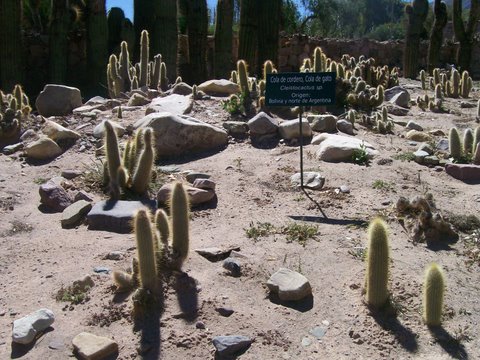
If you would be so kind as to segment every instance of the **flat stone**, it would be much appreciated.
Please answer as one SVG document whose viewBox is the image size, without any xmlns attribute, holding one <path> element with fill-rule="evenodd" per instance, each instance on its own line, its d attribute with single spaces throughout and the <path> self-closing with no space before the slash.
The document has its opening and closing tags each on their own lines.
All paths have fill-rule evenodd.
<svg viewBox="0 0 480 360">
<path fill-rule="evenodd" d="M 231 275 L 237 277 L 241 275 L 241 266 L 240 262 L 236 259 L 230 257 L 224 260 L 222 265 L 226 270 L 230 271 Z"/>
<path fill-rule="evenodd" d="M 339 189 L 341 193 L 350 193 L 351 190 L 350 189 L 347 185 L 341 185 Z"/>
<path fill-rule="evenodd" d="M 187 96 L 192 94 L 193 90 L 191 86 L 186 83 L 182 82 L 180 82 L 173 87 L 170 92 L 171 94 L 175 94 Z"/>
<path fill-rule="evenodd" d="M 105 122 L 106 120 L 101 121 L 97 126 L 96 125 L 93 131 L 93 136 L 98 139 L 103 139 L 103 138 L 105 134 Z M 109 120 L 113 127 L 118 137 L 122 137 L 126 131 L 124 127 L 116 122 L 114 121 Z"/>
<path fill-rule="evenodd" d="M 66 179 L 73 179 L 83 174 L 83 172 L 79 170 L 63 170 L 60 175 Z"/>
<path fill-rule="evenodd" d="M 390 101 L 394 96 L 400 93 L 405 93 L 409 94 L 408 90 L 404 87 L 400 86 L 396 86 L 385 90 L 384 95 L 386 101 Z"/>
<path fill-rule="evenodd" d="M 234 310 L 230 308 L 226 307 L 218 307 L 214 309 L 222 316 L 227 317 L 231 316 L 234 312 Z"/>
<path fill-rule="evenodd" d="M 153 100 L 146 110 L 145 115 L 156 113 L 168 112 L 174 115 L 183 115 L 188 113 L 191 111 L 193 104 L 193 100 L 189 96 L 185 96 L 176 94 L 172 94 L 165 97 L 160 97 Z"/>
<path fill-rule="evenodd" d="M 199 178 L 201 179 L 195 179 L 193 183 L 193 187 L 206 190 L 215 190 L 216 186 L 216 184 L 213 180 L 207 179 L 203 179 Z"/>
<path fill-rule="evenodd" d="M 278 121 L 270 116 L 263 112 L 259 112 L 256 116 L 249 120 L 247 124 L 252 135 L 257 136 L 277 133 L 278 129 Z"/>
<path fill-rule="evenodd" d="M 233 251 L 238 251 L 241 249 L 237 246 L 234 246 L 226 248 L 211 247 L 199 249 L 197 249 L 193 250 L 210 261 L 217 261 L 223 259 L 228 258 Z"/>
<path fill-rule="evenodd" d="M 108 200 L 104 201 L 101 201 L 95 204 L 87 215 L 88 227 L 91 230 L 101 230 L 119 233 L 130 233 L 132 230 L 132 222 L 134 214 L 140 209 L 149 208 L 152 210 L 156 209 L 156 205 L 155 201 L 147 201 L 143 202 L 137 201 L 123 201 L 125 200 L 113 201 Z"/>
<path fill-rule="evenodd" d="M 338 130 L 341 132 L 351 135 L 354 135 L 353 124 L 349 121 L 345 120 L 341 119 L 343 120 L 338 120 L 336 125 Z"/>
<path fill-rule="evenodd" d="M 338 118 L 333 115 L 308 115 L 307 120 L 310 124 L 313 131 L 320 132 L 335 133 L 337 130 L 337 124 Z"/>
<path fill-rule="evenodd" d="M 186 175 L 186 179 L 188 182 L 193 184 L 193 182 L 197 179 L 209 179 L 211 176 L 208 174 L 199 172 L 191 171 Z"/>
<path fill-rule="evenodd" d="M 152 101 L 145 96 L 137 93 L 133 93 L 127 103 L 127 106 L 143 106 L 150 103 Z"/>
<path fill-rule="evenodd" d="M 478 105 L 475 102 L 461 101 L 460 106 L 462 108 L 474 108 Z"/>
<path fill-rule="evenodd" d="M 35 105 L 39 114 L 46 117 L 55 116 L 64 116 L 70 114 L 74 108 L 82 106 L 82 99 L 80 90 L 77 88 L 54 84 L 47 84 L 36 99 Z"/>
<path fill-rule="evenodd" d="M 51 179 L 45 183 L 39 186 L 40 202 L 48 208 L 56 212 L 63 212 L 63 210 L 72 204 L 72 200 L 70 196 L 63 187 Z"/>
<path fill-rule="evenodd" d="M 107 99 L 100 96 L 97 96 L 93 97 L 86 102 L 85 105 L 103 105 L 107 107 L 112 107 L 121 105 L 121 101 L 117 99 Z"/>
<path fill-rule="evenodd" d="M 7 155 L 13 154 L 14 153 L 24 148 L 24 144 L 22 142 L 11 145 L 5 146 L 4 146 L 2 150 L 3 153 Z"/>
<path fill-rule="evenodd" d="M 318 326 L 309 331 L 310 334 L 314 336 L 317 340 L 319 340 L 324 337 L 327 331 L 328 330 L 324 327 Z"/>
<path fill-rule="evenodd" d="M 388 101 L 393 104 L 400 107 L 404 108 L 408 108 L 410 105 L 410 95 L 407 90 L 406 92 L 402 92 L 398 93 L 395 95 L 389 100 Z"/>
<path fill-rule="evenodd" d="M 408 140 L 411 140 L 419 142 L 428 142 L 432 140 L 432 137 L 427 133 L 422 132 L 417 130 L 409 130 L 411 131 L 407 132 L 406 137 Z"/>
<path fill-rule="evenodd" d="M 476 182 L 480 181 L 480 165 L 464 164 L 446 164 L 445 169 L 446 173 L 455 178 L 462 181 L 471 181 Z"/>
<path fill-rule="evenodd" d="M 425 157 L 429 156 L 430 155 L 426 152 L 421 150 L 417 150 L 414 154 L 415 158 L 415 162 L 422 164 Z"/>
<path fill-rule="evenodd" d="M 279 299 L 283 301 L 298 301 L 312 294 L 312 290 L 310 284 L 306 277 L 299 273 L 285 268 L 281 268 L 271 276 L 267 283 L 267 287 L 274 293 L 278 294 Z"/>
<path fill-rule="evenodd" d="M 213 79 L 204 82 L 198 85 L 198 89 L 203 91 L 208 94 L 215 95 L 222 95 L 227 96 L 233 94 L 237 94 L 240 90 L 238 84 L 225 79 Z"/>
<path fill-rule="evenodd" d="M 107 267 L 101 266 L 97 266 L 96 268 L 95 266 L 93 270 L 95 273 L 107 275 L 111 272 L 111 269 Z"/>
<path fill-rule="evenodd" d="M 89 202 L 84 200 L 80 200 L 75 202 L 63 210 L 61 222 L 62 228 L 68 228 L 77 225 L 86 215 L 92 208 L 92 204 Z"/>
<path fill-rule="evenodd" d="M 81 190 L 77 192 L 74 197 L 74 202 L 76 202 L 80 200 L 84 200 L 89 202 L 93 202 L 93 197 L 85 191 L 83 190 Z"/>
<path fill-rule="evenodd" d="M 448 152 L 449 150 L 449 140 L 447 139 L 442 139 L 440 140 L 439 140 L 436 146 L 436 149 L 439 150 Z"/>
<path fill-rule="evenodd" d="M 426 143 L 422 143 L 419 148 L 418 150 L 424 151 L 428 153 L 428 155 L 432 155 L 434 151 L 430 144 Z"/>
<path fill-rule="evenodd" d="M 440 163 L 440 159 L 436 156 L 430 155 L 431 156 L 426 156 L 423 160 L 424 164 L 429 165 L 438 165 Z"/>
<path fill-rule="evenodd" d="M 68 139 L 77 140 L 82 136 L 80 134 L 72 130 L 66 128 L 50 120 L 46 120 L 46 121 L 42 129 L 43 134 L 47 135 L 51 139 L 56 142 L 60 140 L 70 140 Z"/>
<path fill-rule="evenodd" d="M 210 189 L 208 190 L 200 189 L 192 186 L 186 185 L 184 187 L 188 195 L 190 204 L 191 206 L 195 206 L 211 201 L 215 196 L 215 191 Z M 164 184 L 159 190 L 157 194 L 157 200 L 159 204 L 166 204 L 170 197 L 170 193 L 174 184 Z"/>
<path fill-rule="evenodd" d="M 300 129 L 302 130 L 303 138 L 307 138 L 312 136 L 312 130 L 307 120 L 303 119 L 300 127 L 300 122 L 298 119 L 283 121 L 279 126 L 279 131 L 281 138 L 287 140 L 298 139 L 300 136 Z"/>
<path fill-rule="evenodd" d="M 407 124 L 406 127 L 407 129 L 412 130 L 422 131 L 424 130 L 423 127 L 414 121 L 410 120 Z"/>
<path fill-rule="evenodd" d="M 385 105 L 389 114 L 397 116 L 406 116 L 409 114 L 409 110 L 408 108 L 404 108 L 396 105 L 394 104 L 388 103 Z M 404 121 L 402 126 L 405 126 L 406 124 Z M 397 121 L 394 121 L 394 123 L 397 123 Z"/>
<path fill-rule="evenodd" d="M 228 133 L 229 134 L 233 136 L 243 136 L 247 134 L 249 130 L 249 128 L 246 122 L 238 121 L 224 121 L 222 125 L 223 127 Z"/>
<path fill-rule="evenodd" d="M 52 159 L 60 155 L 63 151 L 56 142 L 47 137 L 40 137 L 39 139 L 25 146 L 24 150 L 25 154 L 28 158 L 39 160 L 47 160 Z"/>
<path fill-rule="evenodd" d="M 317 154 L 318 159 L 327 162 L 351 162 L 354 152 L 359 150 L 362 145 L 365 146 L 365 150 L 370 158 L 378 155 L 378 151 L 374 149 L 373 145 L 370 144 L 357 138 L 339 135 L 323 133 L 313 138 L 312 144 L 318 145 Z"/>
<path fill-rule="evenodd" d="M 82 332 L 73 338 L 72 342 L 76 355 L 85 360 L 101 360 L 106 358 L 118 352 L 118 344 L 114 341 L 108 338 L 104 337 L 97 336 L 93 334 L 85 332 Z"/>
<path fill-rule="evenodd" d="M 12 341 L 16 343 L 25 344 L 30 344 L 34 340 L 37 335 L 52 325 L 55 319 L 53 312 L 51 310 L 43 308 L 32 313 L 20 319 L 14 320 L 13 326 Z"/>
<path fill-rule="evenodd" d="M 249 348 L 252 343 L 252 339 L 246 336 L 236 335 L 232 335 L 228 336 L 218 336 L 213 339 L 213 344 L 216 349 L 216 353 L 220 356 L 226 357 L 231 356 L 237 353 L 245 350 Z"/>
<path fill-rule="evenodd" d="M 325 182 L 325 177 L 320 174 L 321 173 L 315 172 L 304 172 L 303 175 L 304 175 L 303 184 L 305 188 L 313 189 L 314 190 L 318 190 L 322 188 L 324 186 Z M 300 186 L 301 180 L 301 173 L 297 173 L 293 175 L 292 175 L 290 179 L 292 185 L 296 186 Z"/>
<path fill-rule="evenodd" d="M 435 129 L 428 131 L 428 133 L 434 136 L 446 136 L 445 132 L 443 130 L 439 129 Z"/>
</svg>

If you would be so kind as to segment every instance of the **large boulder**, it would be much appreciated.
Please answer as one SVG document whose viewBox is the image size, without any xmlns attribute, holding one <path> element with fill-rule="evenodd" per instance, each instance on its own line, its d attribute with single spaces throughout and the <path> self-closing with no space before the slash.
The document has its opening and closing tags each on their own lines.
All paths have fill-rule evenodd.
<svg viewBox="0 0 480 360">
<path fill-rule="evenodd" d="M 52 159 L 62 154 L 62 150 L 56 142 L 51 139 L 47 137 L 42 137 L 37 140 L 25 146 L 24 150 L 26 157 L 37 160 L 45 160 Z"/>
<path fill-rule="evenodd" d="M 105 121 L 107 120 L 103 120 L 96 126 L 95 127 L 93 131 L 93 136 L 96 138 L 101 139 L 104 137 L 105 131 Z M 110 122 L 116 133 L 118 137 L 122 137 L 123 136 L 125 132 L 125 128 L 117 122 L 110 120 Z"/>
<path fill-rule="evenodd" d="M 310 124 L 313 131 L 320 132 L 335 133 L 337 130 L 337 121 L 338 119 L 335 115 L 308 115 L 307 120 Z"/>
<path fill-rule="evenodd" d="M 224 95 L 228 96 L 229 95 L 238 93 L 240 90 L 238 84 L 225 79 L 215 79 L 209 80 L 204 82 L 198 86 L 198 89 L 203 91 L 208 94 L 219 95 Z"/>
<path fill-rule="evenodd" d="M 47 117 L 54 116 L 64 116 L 70 114 L 74 108 L 82 106 L 82 99 L 80 90 L 77 88 L 53 84 L 47 84 L 37 98 L 35 105 L 40 115 Z"/>
<path fill-rule="evenodd" d="M 80 138 L 80 134 L 72 130 L 66 128 L 52 121 L 47 120 L 43 128 L 42 127 L 42 132 L 54 141 L 65 140 L 71 139 L 76 140 Z"/>
<path fill-rule="evenodd" d="M 270 116 L 263 112 L 261 112 L 247 122 L 251 134 L 255 136 L 255 135 L 262 136 L 260 135 L 275 134 L 278 130 L 278 121 Z"/>
<path fill-rule="evenodd" d="M 312 130 L 307 120 L 303 118 L 301 129 L 300 126 L 300 122 L 298 118 L 293 120 L 289 120 L 282 122 L 279 126 L 279 132 L 281 137 L 286 140 L 290 140 L 300 138 L 300 128 L 302 131 L 302 135 L 304 138 L 308 138 L 312 136 Z"/>
<path fill-rule="evenodd" d="M 357 138 L 332 134 L 328 134 L 324 133 L 317 136 L 312 140 L 312 144 L 319 145 L 317 152 L 318 159 L 328 162 L 350 162 L 355 151 L 358 151 L 363 146 L 369 157 L 372 157 L 378 155 L 378 151 L 369 143 Z"/>
<path fill-rule="evenodd" d="M 153 100 L 147 108 L 145 114 L 148 115 L 153 113 L 168 112 L 175 115 L 183 115 L 189 113 L 191 110 L 193 105 L 193 101 L 190 96 L 185 96 L 176 94 L 172 94 L 165 97 L 160 97 Z"/>
<path fill-rule="evenodd" d="M 158 157 L 173 156 L 180 155 L 186 153 L 199 152 L 217 149 L 226 146 L 228 142 L 228 136 L 226 131 L 191 117 L 174 115 L 167 112 L 150 114 L 139 120 L 134 125 L 135 129 L 151 127 L 155 135 L 155 144 Z"/>
</svg>

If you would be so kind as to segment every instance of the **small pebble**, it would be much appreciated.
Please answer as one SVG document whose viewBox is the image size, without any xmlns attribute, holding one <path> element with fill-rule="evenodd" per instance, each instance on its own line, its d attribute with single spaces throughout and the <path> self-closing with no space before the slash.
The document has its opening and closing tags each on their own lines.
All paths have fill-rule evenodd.
<svg viewBox="0 0 480 360">
<path fill-rule="evenodd" d="M 111 270 L 109 268 L 100 266 L 98 267 L 96 267 L 92 270 L 96 273 L 105 274 L 109 274 Z"/>
<path fill-rule="evenodd" d="M 340 188 L 340 192 L 345 193 L 350 193 L 350 189 L 349 187 L 345 185 L 341 185 Z"/>
<path fill-rule="evenodd" d="M 197 329 L 205 329 L 206 327 L 204 323 L 205 322 L 199 321 L 197 321 L 195 325 Z"/>
<path fill-rule="evenodd" d="M 234 312 L 234 310 L 230 308 L 226 307 L 219 307 L 215 309 L 221 316 L 227 317 L 231 316 Z"/>
<path fill-rule="evenodd" d="M 229 271 L 230 271 L 231 275 L 237 277 L 241 275 L 241 264 L 235 259 L 230 257 L 226 259 L 225 259 L 223 263 L 223 267 Z"/>
</svg>

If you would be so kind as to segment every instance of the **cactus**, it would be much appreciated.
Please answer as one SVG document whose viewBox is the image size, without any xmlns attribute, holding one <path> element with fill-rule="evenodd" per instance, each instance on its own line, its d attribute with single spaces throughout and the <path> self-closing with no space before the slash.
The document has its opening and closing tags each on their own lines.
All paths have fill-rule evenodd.
<svg viewBox="0 0 480 360">
<path fill-rule="evenodd" d="M 272 0 L 268 1 L 257 1 L 257 22 L 258 28 L 257 32 L 258 44 L 257 55 L 258 53 L 257 70 L 257 74 L 261 74 L 263 64 L 266 60 L 270 60 L 278 64 L 279 33 L 281 20 L 282 0 Z"/>
<path fill-rule="evenodd" d="M 139 157 L 138 164 L 135 170 L 132 180 L 132 190 L 138 194 L 144 194 L 147 192 L 149 183 L 150 183 L 153 164 L 155 156 L 154 152 L 153 139 L 153 133 L 152 129 L 148 128 L 143 132 L 143 148 L 142 152 Z"/>
<path fill-rule="evenodd" d="M 125 272 L 117 270 L 113 272 L 112 276 L 114 281 L 117 286 L 117 292 L 122 292 L 131 290 L 133 287 L 133 283 L 134 283 L 132 275 Z"/>
<path fill-rule="evenodd" d="M 324 58 L 325 60 L 324 55 L 321 48 L 320 47 L 316 47 L 314 50 L 314 54 L 313 67 L 312 71 L 315 72 L 320 72 L 324 71 L 325 67 Z"/>
<path fill-rule="evenodd" d="M 471 1 L 471 9 L 470 7 L 468 22 L 465 24 L 463 20 L 462 13 L 463 11 L 462 0 L 454 0 L 453 3 L 453 14 L 452 14 L 455 37 L 460 44 L 457 53 L 456 63 L 462 71 L 470 69 L 472 53 L 473 38 L 476 33 L 477 24 L 480 18 L 480 1 Z"/>
<path fill-rule="evenodd" d="M 424 70 L 422 69 L 420 72 L 420 78 L 421 82 L 422 90 L 427 90 L 426 78 L 426 74 Z"/>
<path fill-rule="evenodd" d="M 151 64 L 150 83 L 150 87 L 154 89 L 158 89 L 160 84 L 160 74 L 161 70 L 162 56 L 161 54 L 158 54 L 154 56 L 154 61 L 152 66 Z"/>
<path fill-rule="evenodd" d="M 450 129 L 449 134 L 449 144 L 450 154 L 453 159 L 456 160 L 460 159 L 462 155 L 462 148 L 460 136 L 458 130 L 454 127 Z"/>
<path fill-rule="evenodd" d="M 155 4 L 158 0 L 157 1 L 147 0 L 133 0 L 134 12 L 134 17 L 133 21 L 135 32 L 135 39 L 141 39 L 143 31 L 146 31 L 152 35 L 155 21 Z M 141 49 L 142 45 L 137 43 L 135 47 L 134 57 L 136 62 L 139 58 L 141 62 Z M 140 86 L 145 86 L 141 82 L 140 80 Z"/>
<path fill-rule="evenodd" d="M 443 42 L 443 31 L 448 21 L 447 14 L 447 7 L 444 1 L 439 0 L 435 0 L 434 7 L 434 22 L 431 31 L 430 35 L 430 39 L 428 51 L 427 68 L 430 74 L 439 66 L 440 60 L 441 47 Z M 434 84 L 436 85 L 438 82 Z"/>
<path fill-rule="evenodd" d="M 440 326 L 442 321 L 443 303 L 445 283 L 443 272 L 441 268 L 433 262 L 426 271 L 425 276 L 423 299 L 423 318 L 427 326 Z"/>
<path fill-rule="evenodd" d="M 387 303 L 389 295 L 388 291 L 389 263 L 389 245 L 387 235 L 387 228 L 385 223 L 379 217 L 378 219 L 373 220 L 368 229 L 368 237 L 369 241 L 367 257 L 366 294 L 368 304 L 373 307 L 378 308 L 382 307 Z"/>
<path fill-rule="evenodd" d="M 23 63 L 24 58 L 23 54 L 21 26 L 22 22 L 22 1 L 0 1 L 0 62 L 0 87 L 6 89 L 10 89 L 18 82 L 23 82 L 24 78 Z"/>
<path fill-rule="evenodd" d="M 467 155 L 468 154 L 472 154 L 473 150 L 473 148 L 474 136 L 472 131 L 470 128 L 466 128 L 464 132 L 463 143 L 463 154 Z"/>
<path fill-rule="evenodd" d="M 121 165 L 121 161 L 120 154 L 118 146 L 118 142 L 117 135 L 112 124 L 108 121 L 104 121 L 105 131 L 105 140 L 104 140 L 106 151 L 108 171 L 108 177 L 110 180 L 110 191 L 113 196 L 112 197 L 118 199 L 120 191 L 119 190 L 119 185 L 117 179 L 117 172 Z"/>
<path fill-rule="evenodd" d="M 160 78 L 158 87 L 163 91 L 165 91 L 168 89 L 168 85 L 167 70 L 166 65 L 163 61 L 160 65 Z"/>
<path fill-rule="evenodd" d="M 405 10 L 408 20 L 405 43 L 403 65 L 404 65 L 403 72 L 404 77 L 413 79 L 417 76 L 418 70 L 418 58 L 421 34 L 425 32 L 424 23 L 428 13 L 429 5 L 427 0 L 413 0 L 412 3 L 405 6 Z"/>
<path fill-rule="evenodd" d="M 446 93 L 448 97 L 457 98 L 459 97 L 460 89 L 460 76 L 459 72 L 455 69 L 452 69 L 451 77 L 449 81 L 447 81 L 446 92 Z"/>
<path fill-rule="evenodd" d="M 263 69 L 263 81 L 265 81 L 266 83 L 267 78 L 267 74 L 271 74 L 273 72 L 274 66 L 272 62 L 273 61 L 268 60 L 264 62 Z"/>
<path fill-rule="evenodd" d="M 140 47 L 140 69 L 138 81 L 139 81 L 139 87 L 149 86 L 148 77 L 148 73 L 149 51 L 149 34 L 147 30 L 143 30 L 141 34 Z"/>
<path fill-rule="evenodd" d="M 249 97 L 250 93 L 248 82 L 248 78 L 247 67 L 246 62 L 243 60 L 239 60 L 237 63 L 237 69 L 239 84 L 242 94 L 244 94 L 246 98 Z"/>
<path fill-rule="evenodd" d="M 189 203 L 186 191 L 181 183 L 177 182 L 173 187 L 169 203 L 171 215 L 171 227 L 170 227 L 172 234 L 172 247 L 178 259 L 179 263 L 178 267 L 180 268 L 185 259 L 187 258 L 189 249 Z"/>
<path fill-rule="evenodd" d="M 156 258 L 154 252 L 154 238 L 149 215 L 147 210 L 141 209 L 135 214 L 134 221 L 134 227 L 137 249 L 137 255 L 139 267 L 140 282 L 140 286 L 144 289 L 154 292 L 157 288 L 158 279 L 157 275 Z"/>
<path fill-rule="evenodd" d="M 51 7 L 51 13 L 49 29 L 49 78 L 52 83 L 61 84 L 65 84 L 68 64 L 68 32 L 71 18 L 69 5 L 67 1 L 63 0 L 52 0 Z"/>
<path fill-rule="evenodd" d="M 240 15 L 239 34 L 238 57 L 240 59 L 244 59 L 252 69 L 256 69 L 256 53 L 258 42 L 258 34 L 257 30 L 258 24 L 258 17 L 257 0 L 240 0 Z"/>
<path fill-rule="evenodd" d="M 480 126 L 479 126 L 475 128 L 473 136 L 473 143 L 472 154 L 476 154 L 475 153 L 477 150 L 478 144 L 480 141 Z"/>
<path fill-rule="evenodd" d="M 233 29 L 232 31 L 234 7 L 233 0 L 219 0 L 217 3 L 217 8 L 215 30 L 215 42 L 214 65 L 214 76 L 217 78 L 226 78 L 233 64 L 232 59 Z"/>
<path fill-rule="evenodd" d="M 0 147 L 17 142 L 21 132 L 22 123 L 29 117 L 31 110 L 28 99 L 21 86 L 16 84 L 11 94 L 4 94 L 0 89 Z"/>
<path fill-rule="evenodd" d="M 156 211 L 155 218 L 155 223 L 157 230 L 159 234 L 159 238 L 160 242 L 164 245 L 168 245 L 168 240 L 170 236 L 170 226 L 168 221 L 168 217 L 164 210 L 160 209 Z"/>
<path fill-rule="evenodd" d="M 123 10 L 118 7 L 112 7 L 108 12 L 107 18 L 108 34 L 108 53 L 110 54 L 114 53 L 118 53 L 122 39 L 121 35 L 122 31 L 122 27 L 125 19 L 125 15 Z"/>
<path fill-rule="evenodd" d="M 464 98 L 468 98 L 470 92 L 473 87 L 473 82 L 467 71 L 463 71 L 461 80 L 460 85 L 460 96 Z"/>
</svg>

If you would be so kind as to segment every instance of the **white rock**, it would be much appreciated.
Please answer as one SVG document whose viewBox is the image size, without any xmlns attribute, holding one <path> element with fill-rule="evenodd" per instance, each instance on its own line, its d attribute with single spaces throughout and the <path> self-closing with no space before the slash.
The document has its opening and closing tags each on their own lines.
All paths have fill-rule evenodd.
<svg viewBox="0 0 480 360">
<path fill-rule="evenodd" d="M 54 315 L 52 311 L 48 309 L 43 308 L 24 317 L 20 319 L 14 321 L 13 325 L 13 329 L 12 340 L 17 343 L 24 344 L 29 344 L 35 339 L 36 335 L 43 331 L 53 324 L 54 320 Z"/>
<path fill-rule="evenodd" d="M 278 130 L 278 121 L 270 116 L 263 112 L 261 112 L 247 122 L 251 134 L 256 135 L 263 135 L 276 133 Z"/>
<path fill-rule="evenodd" d="M 354 135 L 353 126 L 353 125 L 350 121 L 344 120 L 338 120 L 336 125 L 338 130 L 341 132 L 351 135 Z"/>
<path fill-rule="evenodd" d="M 225 79 L 215 79 L 206 81 L 198 86 L 198 89 L 203 91 L 208 94 L 214 94 L 229 95 L 238 93 L 240 90 L 238 84 L 237 84 Z"/>
<path fill-rule="evenodd" d="M 307 120 L 310 124 L 313 131 L 320 132 L 325 132 L 332 133 L 336 132 L 337 128 L 336 129 L 337 123 L 337 117 L 333 115 L 308 115 Z"/>
<path fill-rule="evenodd" d="M 317 155 L 318 159 L 329 162 L 340 162 L 344 161 L 347 162 L 351 161 L 353 155 L 355 150 L 359 150 L 362 145 L 365 146 L 365 150 L 370 158 L 378 154 L 378 153 L 371 144 L 362 140 L 357 138 L 339 135 L 323 133 L 317 136 L 312 140 L 312 144 L 319 144 L 317 151 Z"/>
<path fill-rule="evenodd" d="M 65 116 L 72 112 L 73 109 L 82 106 L 82 97 L 79 89 L 77 88 L 54 84 L 47 84 L 37 97 L 35 105 L 40 115 L 47 117 L 54 116 Z"/>
<path fill-rule="evenodd" d="M 72 130 L 66 128 L 50 120 L 46 120 L 44 127 L 42 128 L 42 132 L 46 135 L 51 139 L 55 141 L 69 139 L 73 139 L 75 140 L 81 138 L 80 134 Z"/>
<path fill-rule="evenodd" d="M 25 147 L 24 151 L 27 157 L 38 160 L 45 160 L 54 158 L 61 154 L 62 154 L 62 150 L 56 142 L 47 137 L 42 137 L 37 140 L 29 144 Z"/>
<path fill-rule="evenodd" d="M 82 332 L 73 338 L 72 342 L 74 349 L 75 353 L 82 359 L 87 360 L 99 360 L 104 359 L 118 352 L 118 344 L 114 341 L 108 338 L 104 337 L 97 336 L 93 334 L 85 332 Z"/>
<path fill-rule="evenodd" d="M 195 206 L 212 200 L 215 196 L 215 191 L 212 189 L 202 189 L 194 187 L 187 185 L 184 186 L 189 198 L 189 202 L 191 206 Z M 171 191 L 173 187 L 173 184 L 164 184 L 159 190 L 157 194 L 157 200 L 159 204 L 165 204 L 169 200 Z"/>
<path fill-rule="evenodd" d="M 323 177 L 320 173 L 316 172 L 304 172 L 303 175 L 304 175 L 303 184 L 305 188 L 313 189 L 316 190 L 321 189 L 324 185 L 325 181 L 325 177 Z M 300 172 L 295 174 L 291 176 L 291 181 L 292 185 L 296 186 L 300 186 L 301 184 L 301 176 Z"/>
<path fill-rule="evenodd" d="M 168 112 L 175 115 L 183 115 L 189 113 L 191 110 L 193 105 L 193 101 L 190 97 L 176 94 L 172 94 L 165 97 L 160 97 L 153 100 L 146 110 L 145 115 L 148 115 L 154 113 Z"/>
<path fill-rule="evenodd" d="M 279 299 L 283 301 L 295 301 L 303 299 L 312 293 L 311 285 L 310 284 L 306 277 L 299 273 L 285 268 L 281 268 L 271 276 L 267 283 L 268 288 L 273 292 L 278 294 Z"/>
<path fill-rule="evenodd" d="M 104 120 L 96 126 L 93 131 L 93 136 L 96 138 L 100 139 L 104 137 L 105 131 L 105 120 Z M 122 137 L 123 136 L 125 132 L 125 128 L 121 125 L 116 122 L 109 120 L 112 125 L 118 137 Z"/>
<path fill-rule="evenodd" d="M 281 137 L 286 140 L 296 139 L 300 137 L 300 123 L 299 119 L 293 119 L 295 120 L 290 120 L 282 122 L 279 126 L 279 132 Z M 302 123 L 302 134 L 304 138 L 312 137 L 312 130 L 307 120 L 303 118 Z"/>
</svg>

